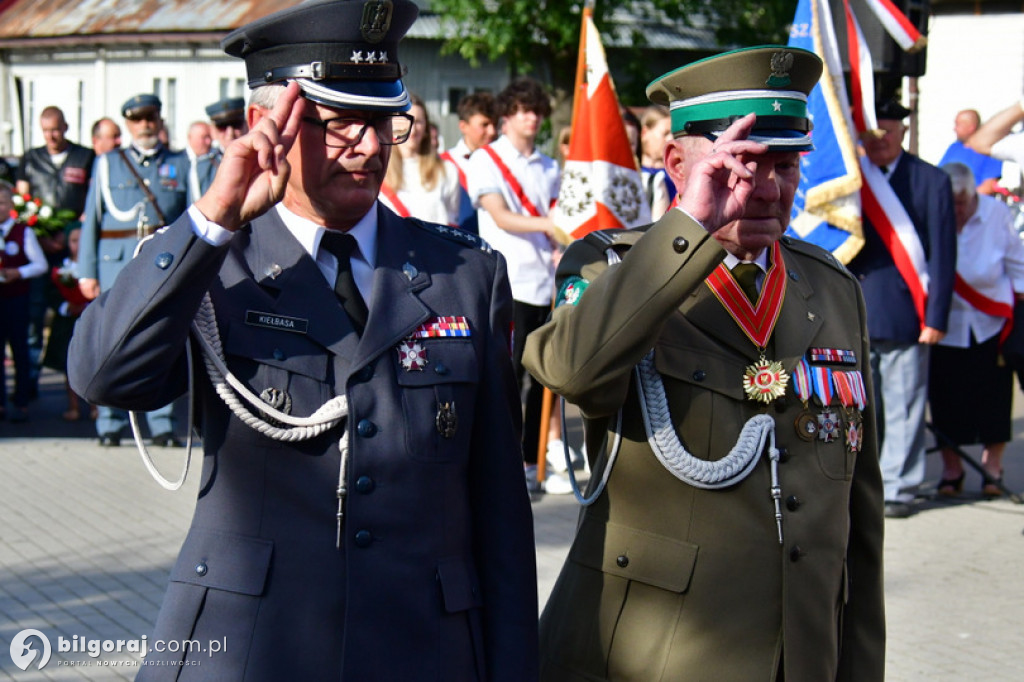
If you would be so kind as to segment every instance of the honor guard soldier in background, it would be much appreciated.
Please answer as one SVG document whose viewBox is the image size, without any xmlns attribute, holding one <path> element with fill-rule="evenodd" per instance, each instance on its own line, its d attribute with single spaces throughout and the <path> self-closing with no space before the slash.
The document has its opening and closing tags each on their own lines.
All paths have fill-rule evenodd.
<svg viewBox="0 0 1024 682">
<path fill-rule="evenodd" d="M 145 244 L 114 287 L 88 307 L 72 341 L 71 384 L 90 401 L 145 409 L 170 401 L 187 390 L 186 343 L 197 358 L 194 387 L 204 448 L 203 481 L 192 525 L 173 570 L 152 640 L 223 639 L 227 646 L 219 653 L 169 649 L 148 655 L 139 679 L 274 681 L 529 682 L 537 679 L 537 601 L 533 530 L 520 453 L 521 411 L 508 347 L 513 305 L 503 257 L 465 230 L 399 217 L 381 206 L 377 196 L 395 145 L 407 139 L 412 124 L 397 46 L 419 12 L 411 0 L 323 0 L 302 3 L 246 25 L 224 38 L 224 50 L 245 60 L 252 94 L 247 114 L 251 132 L 229 144 L 212 187 L 184 216 Z"/>
<path fill-rule="evenodd" d="M 646 91 L 654 103 L 671 107 L 673 139 L 665 150 L 665 166 L 680 192 L 679 206 L 647 229 L 596 232 L 570 246 L 558 269 L 559 292 L 552 320 L 528 338 L 524 363 L 544 384 L 581 408 L 594 474 L 577 534 L 541 620 L 542 679 L 552 682 L 717 680 L 882 681 L 885 640 L 882 580 L 883 514 L 863 302 L 857 282 L 827 251 L 783 236 L 801 171 L 799 154 L 812 149 L 805 99 L 823 69 L 814 53 L 781 46 L 765 46 L 724 53 L 672 71 L 651 83 Z"/>
<path fill-rule="evenodd" d="M 214 127 L 212 131 L 215 148 L 223 151 L 234 140 L 248 132 L 248 127 L 246 123 L 245 106 L 244 98 L 239 97 L 221 99 L 205 108 L 206 113 Z"/>
<path fill-rule="evenodd" d="M 186 152 L 172 151 L 158 141 L 158 133 L 162 127 L 161 102 L 155 95 L 141 94 L 130 98 L 122 107 L 125 124 L 132 139 L 129 147 L 116 149 L 97 158 L 85 208 L 79 255 L 80 288 L 88 298 L 94 298 L 101 292 L 111 288 L 121 271 L 132 258 L 139 241 L 178 218 L 188 206 L 187 182 L 190 166 Z M 129 415 L 123 410 L 100 405 L 96 426 L 101 446 L 118 446 Z M 174 435 L 173 411 L 169 401 L 146 413 L 146 419 L 154 444 L 166 446 L 181 445 Z"/>
</svg>

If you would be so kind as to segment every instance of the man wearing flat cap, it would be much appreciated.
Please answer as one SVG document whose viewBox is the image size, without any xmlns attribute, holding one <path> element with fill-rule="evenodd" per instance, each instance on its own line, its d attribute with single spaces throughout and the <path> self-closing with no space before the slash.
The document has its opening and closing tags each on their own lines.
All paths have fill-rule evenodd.
<svg viewBox="0 0 1024 682">
<path fill-rule="evenodd" d="M 189 157 L 183 152 L 173 151 L 160 142 L 158 136 L 163 127 L 160 99 L 151 94 L 139 94 L 128 99 L 121 108 L 132 141 L 127 148 L 117 148 L 98 157 L 93 168 L 93 176 L 86 199 L 79 251 L 80 288 L 90 299 L 111 288 L 125 266 L 132 258 L 139 241 L 178 218 L 186 210 L 188 198 L 187 181 L 190 169 Z M 147 411 L 146 420 L 153 443 L 162 446 L 181 445 L 175 435 L 175 421 L 172 405 L 167 401 Z M 100 444 L 104 446 L 118 446 L 128 424 L 127 411 L 102 404 L 98 409 L 96 428 Z"/>
<path fill-rule="evenodd" d="M 665 152 L 665 168 L 680 191 L 679 206 L 648 228 L 596 232 L 569 246 L 559 266 L 557 303 L 550 322 L 528 337 L 524 363 L 543 383 L 581 409 L 593 473 L 574 543 L 541 619 L 541 680 L 552 681 L 760 680 L 877 682 L 883 679 L 882 506 L 863 302 L 857 282 L 827 251 L 783 236 L 799 179 L 800 154 L 812 150 L 806 100 L 823 67 L 814 53 L 782 46 L 765 46 L 724 53 L 672 71 L 647 86 L 653 103 L 670 107 L 673 138 Z"/>
<path fill-rule="evenodd" d="M 925 476 L 925 423 L 930 347 L 945 337 L 955 278 L 957 236 L 951 184 L 948 174 L 901 148 L 906 129 L 904 119 L 912 112 L 893 98 L 881 98 L 876 108 L 879 130 L 863 135 L 864 158 L 860 159 L 865 193 L 870 192 L 875 201 L 865 202 L 864 245 L 848 266 L 862 286 L 866 303 L 871 346 L 871 368 L 879 398 L 875 406 L 878 416 L 880 457 L 887 518 L 904 518 L 913 514 L 916 493 Z M 872 204 L 884 207 L 884 211 L 871 211 Z"/>
<path fill-rule="evenodd" d="M 221 652 L 152 651 L 140 679 L 398 681 L 529 681 L 537 678 L 537 594 L 530 502 L 522 477 L 520 443 L 521 416 L 509 352 L 512 304 L 503 257 L 463 230 L 397 217 L 377 201 L 393 146 L 407 139 L 412 124 L 397 46 L 418 13 L 411 0 L 324 0 L 299 4 L 236 30 L 222 44 L 229 54 L 245 58 L 252 94 L 247 114 L 251 132 L 229 144 L 212 187 L 185 215 L 146 244 L 115 287 L 88 308 L 72 342 L 72 385 L 90 400 L 141 409 L 177 397 L 187 389 L 186 344 L 200 360 L 193 374 L 205 459 L 194 520 L 171 576 L 153 640 L 224 640 Z"/>
</svg>

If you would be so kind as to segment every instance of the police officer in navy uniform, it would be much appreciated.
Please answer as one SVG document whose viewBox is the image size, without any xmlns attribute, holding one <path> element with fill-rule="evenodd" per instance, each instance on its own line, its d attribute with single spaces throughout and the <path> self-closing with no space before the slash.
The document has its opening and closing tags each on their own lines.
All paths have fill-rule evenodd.
<svg viewBox="0 0 1024 682">
<path fill-rule="evenodd" d="M 205 110 L 213 126 L 214 147 L 222 151 L 235 139 L 248 132 L 245 114 L 245 103 L 243 97 L 225 97 L 207 106 Z"/>
<path fill-rule="evenodd" d="M 252 93 L 247 113 L 251 132 L 230 144 L 211 189 L 178 221 L 146 243 L 115 285 L 88 308 L 71 343 L 71 384 L 89 400 L 147 410 L 187 391 L 186 343 L 197 359 L 193 386 L 205 454 L 199 499 L 151 640 L 224 640 L 221 652 L 151 651 L 140 679 L 401 681 L 405 682 L 528 681 L 537 678 L 537 594 L 530 502 L 521 474 L 521 413 L 510 356 L 511 296 L 503 258 L 476 237 L 458 229 L 397 217 L 376 200 L 394 146 L 408 137 L 410 99 L 402 80 L 397 46 L 419 11 L 411 0 L 321 0 L 297 5 L 240 28 L 225 39 L 225 50 L 245 59 Z"/>
<path fill-rule="evenodd" d="M 127 149 L 118 148 L 97 158 L 85 207 L 79 254 L 80 286 L 87 297 L 92 298 L 111 288 L 121 271 L 131 259 L 139 241 L 180 216 L 188 205 L 187 181 L 190 165 L 186 153 L 172 151 L 159 141 L 158 135 L 163 125 L 160 100 L 153 94 L 141 94 L 128 99 L 121 109 L 133 142 Z M 162 404 L 146 414 L 146 419 L 154 444 L 166 446 L 181 445 L 174 435 L 174 419 L 171 404 Z M 96 427 L 101 445 L 117 446 L 127 422 L 126 411 L 100 406 Z"/>
<path fill-rule="evenodd" d="M 206 192 L 212 182 L 223 156 L 223 149 L 235 139 L 246 133 L 248 129 L 245 120 L 245 107 L 243 97 L 235 98 L 223 98 L 207 106 L 205 110 L 210 120 L 209 129 L 214 142 L 207 152 L 198 154 L 193 151 L 189 154 L 192 161 L 192 167 L 189 179 L 189 188 L 194 199 Z"/>
</svg>

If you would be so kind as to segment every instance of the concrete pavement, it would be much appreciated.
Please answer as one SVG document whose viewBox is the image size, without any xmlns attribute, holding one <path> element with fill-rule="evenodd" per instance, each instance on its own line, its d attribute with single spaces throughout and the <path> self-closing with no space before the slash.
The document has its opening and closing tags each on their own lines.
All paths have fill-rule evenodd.
<svg viewBox="0 0 1024 682">
<path fill-rule="evenodd" d="M 190 519 L 198 478 L 198 464 L 181 492 L 167 493 L 149 478 L 133 446 L 107 449 L 96 446 L 91 422 L 64 423 L 59 416 L 65 407 L 62 380 L 47 372 L 29 424 L 0 424 L 0 680 L 131 680 L 138 671 L 138 655 L 124 650 L 150 633 L 171 566 Z M 977 476 L 969 474 L 964 496 L 955 502 L 927 501 L 913 518 L 887 521 L 885 554 L 888 631 L 887 679 L 893 682 L 962 680 L 1013 681 L 1024 679 L 1024 569 L 1024 507 L 1008 500 L 982 501 Z M 551 589 L 571 540 L 578 509 L 572 496 L 539 496 L 534 503 L 540 592 L 542 604 Z M 8 654 L 12 638 L 29 627 L 41 631 L 52 644 L 52 657 L 45 669 L 21 671 Z M 1015 438 L 1006 455 L 1006 482 L 1014 491 L 1024 490 L 1024 405 L 1015 411 Z M 155 452 L 165 476 L 176 477 L 183 450 Z M 939 477 L 937 455 L 929 456 L 929 481 Z M 88 653 L 88 647 L 116 646 L 123 639 L 122 651 Z M 42 640 L 29 638 L 38 650 Z"/>
</svg>

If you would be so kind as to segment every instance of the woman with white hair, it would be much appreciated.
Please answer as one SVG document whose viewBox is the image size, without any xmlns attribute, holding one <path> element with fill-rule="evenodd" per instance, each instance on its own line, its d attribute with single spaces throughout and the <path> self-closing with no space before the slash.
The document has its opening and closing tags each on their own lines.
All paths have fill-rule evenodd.
<svg viewBox="0 0 1024 682">
<path fill-rule="evenodd" d="M 1012 217 L 1007 207 L 994 198 L 977 193 L 973 172 L 965 164 L 954 162 L 942 166 L 952 180 L 957 241 L 957 270 L 947 334 L 932 350 L 929 379 L 929 399 L 933 423 L 939 437 L 944 470 L 937 490 L 941 495 L 954 496 L 963 491 L 964 468 L 953 447 L 983 443 L 982 466 L 996 482 L 1001 482 L 1003 450 L 1011 437 L 1012 373 L 1000 355 L 1002 343 L 1013 324 L 1014 298 L 1024 298 L 1024 246 L 1012 226 Z M 986 481 L 981 490 L 986 497 L 999 497 L 1003 492 L 998 484 Z"/>
</svg>

